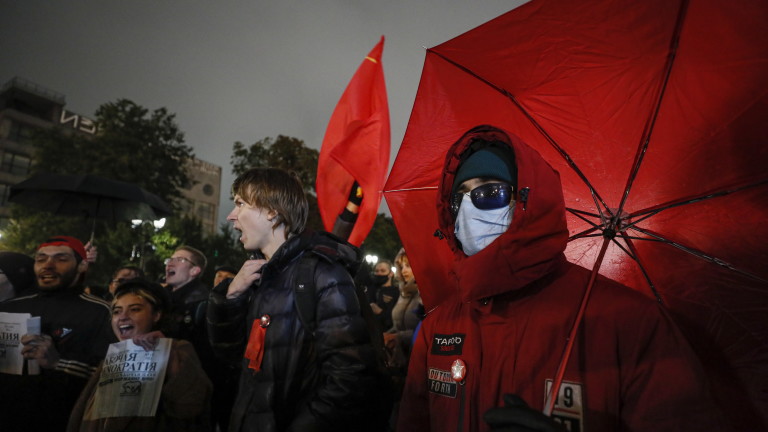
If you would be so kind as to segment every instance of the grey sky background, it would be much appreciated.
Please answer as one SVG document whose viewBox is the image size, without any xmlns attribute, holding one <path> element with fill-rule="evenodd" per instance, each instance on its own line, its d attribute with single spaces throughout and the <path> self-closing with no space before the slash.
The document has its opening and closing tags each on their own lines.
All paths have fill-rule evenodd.
<svg viewBox="0 0 768 432">
<path fill-rule="evenodd" d="M 229 159 L 234 141 L 248 143 L 282 134 L 302 139 L 309 147 L 319 149 L 328 121 L 342 93 L 358 66 L 383 34 L 386 38 L 383 61 L 390 108 L 392 147 L 390 166 L 404 135 L 421 74 L 426 47 L 433 47 L 520 5 L 524 0 L 438 1 L 434 0 L 196 1 L 0 0 L 0 82 L 19 76 L 65 95 L 68 109 L 91 118 L 99 105 L 125 97 L 149 109 L 165 107 L 173 114 L 198 158 L 222 166 L 222 201 L 218 219 L 223 222 L 231 207 L 228 190 L 233 180 Z"/>
</svg>

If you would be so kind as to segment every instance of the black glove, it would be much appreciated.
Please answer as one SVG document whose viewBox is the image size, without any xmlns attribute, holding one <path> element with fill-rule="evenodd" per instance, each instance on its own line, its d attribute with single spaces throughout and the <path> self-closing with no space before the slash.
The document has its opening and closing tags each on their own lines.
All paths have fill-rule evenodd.
<svg viewBox="0 0 768 432">
<path fill-rule="evenodd" d="M 359 206 L 361 204 L 363 197 L 363 192 L 360 186 L 356 180 L 351 188 L 349 196 L 348 201 L 354 204 Z"/>
<path fill-rule="evenodd" d="M 494 432 L 565 432 L 565 429 L 551 418 L 538 411 L 531 409 L 521 397 L 511 394 L 504 394 L 504 406 L 490 409 L 484 414 L 484 419 L 489 425 Z"/>
</svg>

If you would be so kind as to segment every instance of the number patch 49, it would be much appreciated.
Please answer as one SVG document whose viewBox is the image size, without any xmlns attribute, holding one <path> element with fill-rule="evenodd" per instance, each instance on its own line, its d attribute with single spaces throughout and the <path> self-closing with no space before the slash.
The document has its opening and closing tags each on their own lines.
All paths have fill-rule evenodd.
<svg viewBox="0 0 768 432">
<path fill-rule="evenodd" d="M 584 410 L 582 385 L 578 383 L 563 381 L 561 385 L 557 396 L 552 414 L 552 418 L 563 425 L 565 429 L 571 432 L 583 432 L 583 417 Z M 545 381 L 545 395 L 549 393 L 553 381 L 549 379 Z"/>
</svg>

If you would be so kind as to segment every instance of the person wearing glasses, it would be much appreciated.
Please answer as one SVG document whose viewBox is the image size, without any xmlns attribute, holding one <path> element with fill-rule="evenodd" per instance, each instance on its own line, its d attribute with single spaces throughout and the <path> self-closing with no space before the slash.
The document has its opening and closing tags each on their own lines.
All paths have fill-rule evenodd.
<svg viewBox="0 0 768 432">
<path fill-rule="evenodd" d="M 184 245 L 177 248 L 169 259 L 165 259 L 165 283 L 171 291 L 172 305 L 170 315 L 175 326 L 175 337 L 192 341 L 197 327 L 204 328 L 205 324 L 198 323 L 195 315 L 200 303 L 207 300 L 209 292 L 208 288 L 201 279 L 207 263 L 205 255 L 199 250 L 190 246 Z"/>
<path fill-rule="evenodd" d="M 207 341 L 205 320 L 204 316 L 205 306 L 209 293 L 209 289 L 201 279 L 207 263 L 206 257 L 199 249 L 186 245 L 182 245 L 175 250 L 171 257 L 165 260 L 165 279 L 166 287 L 170 290 L 171 306 L 169 314 L 170 320 L 170 337 L 187 340 L 192 343 L 205 367 L 210 351 L 210 346 Z"/>
<path fill-rule="evenodd" d="M 550 417 L 544 414 L 547 391 L 554 383 L 568 335 L 592 272 L 565 260 L 564 252 L 568 238 L 563 194 L 558 173 L 536 152 L 514 135 L 492 126 L 482 125 L 469 130 L 448 150 L 437 202 L 439 228 L 454 254 L 451 279 L 456 284 L 443 291 L 450 294 L 426 314 L 412 350 L 408 374 L 400 406 L 398 432 L 440 430 L 611 431 L 628 430 L 649 431 L 720 430 L 721 420 L 707 391 L 703 370 L 681 333 L 655 300 L 601 276 L 596 281 Z"/>
<path fill-rule="evenodd" d="M 117 340 L 111 330 L 111 311 L 108 303 L 100 298 L 84 293 L 81 283 L 88 268 L 87 251 L 82 242 L 71 236 L 55 236 L 42 241 L 33 256 L 33 266 L 37 292 L 17 297 L 0 303 L 0 312 L 27 314 L 40 318 L 40 331 L 16 337 L 9 328 L 0 330 L 0 335 L 6 342 L 14 340 L 21 345 L 21 353 L 25 361 L 21 374 L 0 373 L 0 428 L 3 432 L 28 431 L 60 431 L 65 429 L 70 412 L 84 386 L 106 354 L 109 345 Z M 39 366 L 39 372 L 34 369 L 34 362 Z"/>
<path fill-rule="evenodd" d="M 208 338 L 206 319 L 206 312 L 210 290 L 201 277 L 207 265 L 207 259 L 201 251 L 191 246 L 184 245 L 177 248 L 169 259 L 165 259 L 166 271 L 165 283 L 171 292 L 171 310 L 169 315 L 171 322 L 170 337 L 186 340 L 192 343 L 206 373 L 213 384 L 213 394 L 211 411 L 213 426 L 226 431 L 234 397 L 234 384 L 238 369 L 217 360 Z"/>
</svg>

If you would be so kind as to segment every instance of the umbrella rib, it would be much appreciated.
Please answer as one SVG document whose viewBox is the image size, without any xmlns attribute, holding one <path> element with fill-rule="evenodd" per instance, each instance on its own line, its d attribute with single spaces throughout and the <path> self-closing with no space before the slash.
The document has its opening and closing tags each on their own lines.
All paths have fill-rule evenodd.
<svg viewBox="0 0 768 432">
<path fill-rule="evenodd" d="M 448 58 L 440 53 L 430 49 L 428 51 L 438 56 L 444 60 L 489 86 L 505 96 L 512 102 L 552 146 L 582 180 L 589 189 L 595 204 L 596 208 L 601 209 L 600 203 L 603 209 L 612 215 L 609 207 L 571 157 L 545 130 L 510 92 L 485 79 L 466 67 Z"/>
<path fill-rule="evenodd" d="M 636 256 L 629 250 L 624 246 L 623 246 L 615 237 L 610 240 L 625 253 L 632 259 L 636 261 Z M 627 241 L 627 238 L 624 238 L 625 241 Z"/>
<path fill-rule="evenodd" d="M 725 261 L 715 257 L 710 256 L 703 252 L 683 245 L 663 237 L 647 230 L 637 227 L 633 227 L 633 229 L 651 237 L 659 240 L 682 251 L 706 261 L 720 266 L 752 279 L 768 284 L 768 280 L 744 270 L 740 269 Z"/>
<path fill-rule="evenodd" d="M 702 195 L 691 198 L 686 198 L 679 201 L 670 202 L 665 205 L 651 209 L 642 210 L 630 215 L 631 220 L 640 217 L 640 219 L 634 220 L 629 224 L 626 225 L 627 228 L 634 228 L 639 223 L 665 210 L 680 206 L 691 204 L 705 200 L 721 197 L 738 192 L 743 190 L 768 184 L 768 179 L 746 185 L 715 192 L 709 192 Z"/>
<path fill-rule="evenodd" d="M 437 190 L 437 186 L 426 186 L 424 187 L 418 187 L 399 189 L 384 190 L 383 192 L 385 193 L 398 192 L 421 191 L 419 190 Z"/>
<path fill-rule="evenodd" d="M 601 228 L 600 226 L 596 226 L 594 227 L 586 230 L 579 233 L 575 234 L 568 239 L 569 242 L 576 239 L 583 238 L 601 237 L 603 236 L 602 232 L 595 234 L 589 234 Z"/>
<path fill-rule="evenodd" d="M 585 215 L 597 218 L 598 218 L 602 215 L 580 210 L 579 210 L 571 208 L 566 208 L 566 210 L 573 214 L 577 216 L 580 215 Z"/>
<path fill-rule="evenodd" d="M 623 196 L 618 208 L 617 214 L 621 214 L 627 201 L 629 194 L 639 170 L 650 143 L 650 138 L 659 115 L 661 104 L 665 94 L 677 53 L 684 20 L 688 6 L 688 0 L 681 1 L 681 3 L 671 40 L 664 72 L 664 78 L 661 84 L 656 101 L 655 107 L 643 133 L 642 143 L 638 149 L 633 166 L 628 179 Z"/>
<path fill-rule="evenodd" d="M 629 236 L 626 232 L 622 232 L 621 234 L 625 241 L 628 247 L 632 253 L 630 255 L 637 264 L 640 270 L 647 282 L 650 289 L 657 300 L 660 304 L 664 304 L 663 300 L 661 296 L 646 270 L 642 262 L 640 261 L 638 252 L 631 240 L 636 239 L 641 240 L 645 240 L 645 239 Z"/>
<path fill-rule="evenodd" d="M 583 216 L 586 215 L 595 218 L 600 218 L 600 215 L 583 211 L 576 210 L 568 208 L 566 210 L 573 214 L 573 215 L 595 227 L 601 226 L 590 220 Z"/>
</svg>

